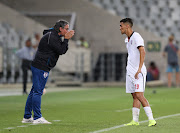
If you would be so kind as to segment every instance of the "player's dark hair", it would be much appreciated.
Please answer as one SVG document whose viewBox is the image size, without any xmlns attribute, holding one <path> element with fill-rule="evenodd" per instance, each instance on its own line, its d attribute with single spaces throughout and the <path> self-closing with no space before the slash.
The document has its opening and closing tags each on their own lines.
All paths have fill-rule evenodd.
<svg viewBox="0 0 180 133">
<path fill-rule="evenodd" d="M 132 28 L 133 24 L 133 20 L 130 18 L 125 18 L 119 21 L 121 22 L 119 23 L 123 22 L 124 23 L 128 23 Z"/>
<path fill-rule="evenodd" d="M 63 28 L 68 24 L 69 24 L 67 21 L 63 20 L 58 20 L 54 26 L 53 28 L 59 33 L 60 32 L 59 28 L 62 27 Z"/>
</svg>

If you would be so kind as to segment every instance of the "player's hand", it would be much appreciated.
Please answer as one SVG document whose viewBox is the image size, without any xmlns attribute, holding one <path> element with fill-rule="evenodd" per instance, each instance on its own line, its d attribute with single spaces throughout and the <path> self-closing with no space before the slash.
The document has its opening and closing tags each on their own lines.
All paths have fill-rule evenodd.
<svg viewBox="0 0 180 133">
<path fill-rule="evenodd" d="M 71 30 L 67 32 L 64 37 L 66 39 L 71 39 L 74 35 L 75 31 L 73 30 Z"/>
<path fill-rule="evenodd" d="M 135 75 L 135 79 L 138 79 L 138 74 L 141 73 L 141 70 L 138 70 Z"/>
</svg>

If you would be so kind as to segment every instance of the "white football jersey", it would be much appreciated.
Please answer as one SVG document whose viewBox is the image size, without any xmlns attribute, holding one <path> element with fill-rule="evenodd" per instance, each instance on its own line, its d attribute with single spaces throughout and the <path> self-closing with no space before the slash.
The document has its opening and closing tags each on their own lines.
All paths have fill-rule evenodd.
<svg viewBox="0 0 180 133">
<path fill-rule="evenodd" d="M 144 46 L 144 41 L 140 34 L 136 32 L 133 32 L 130 38 L 127 37 L 125 40 L 126 45 L 128 52 L 127 67 L 126 66 L 127 73 L 128 75 L 135 76 L 136 72 L 138 71 L 140 60 L 140 53 L 138 49 L 139 46 Z M 144 64 L 144 62 L 141 70 L 142 73 L 146 74 L 146 68 Z"/>
</svg>

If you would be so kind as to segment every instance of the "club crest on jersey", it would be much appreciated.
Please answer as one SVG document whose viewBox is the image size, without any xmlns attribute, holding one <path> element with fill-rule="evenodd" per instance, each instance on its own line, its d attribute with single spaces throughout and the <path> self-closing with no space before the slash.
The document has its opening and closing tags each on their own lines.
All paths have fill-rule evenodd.
<svg viewBox="0 0 180 133">
<path fill-rule="evenodd" d="M 48 75 L 48 72 L 44 72 L 43 76 L 44 76 L 45 79 Z"/>
<path fill-rule="evenodd" d="M 132 44 L 132 39 L 131 41 L 131 46 Z"/>
</svg>

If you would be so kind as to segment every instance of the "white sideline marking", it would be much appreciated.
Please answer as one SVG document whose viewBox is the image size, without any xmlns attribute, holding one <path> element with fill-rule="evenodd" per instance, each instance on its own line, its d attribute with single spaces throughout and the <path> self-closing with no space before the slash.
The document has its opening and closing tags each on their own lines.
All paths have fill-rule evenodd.
<svg viewBox="0 0 180 133">
<path fill-rule="evenodd" d="M 60 120 L 53 120 L 51 121 L 58 122 L 62 120 Z"/>
<path fill-rule="evenodd" d="M 28 125 L 22 125 L 20 126 L 16 126 L 18 127 L 16 128 L 23 127 L 28 127 Z M 9 127 L 7 128 L 3 128 L 6 129 L 15 129 L 16 127 Z M 58 122 L 62 120 L 60 120 L 53 120 L 51 121 Z M 29 127 L 31 125 L 37 125 L 39 124 L 35 124 L 31 123 L 30 125 L 29 123 Z M 0 131 L 2 131 L 1 128 Z"/>
<path fill-rule="evenodd" d="M 118 112 L 123 112 L 128 111 L 133 109 L 131 108 L 129 109 L 117 110 L 115 111 Z"/>
<path fill-rule="evenodd" d="M 22 125 L 20 126 L 16 126 L 19 127 L 29 127 L 26 125 Z"/>
<path fill-rule="evenodd" d="M 15 129 L 15 127 L 9 127 L 7 128 L 3 128 L 6 129 Z"/>
<path fill-rule="evenodd" d="M 119 128 L 124 127 L 124 124 L 120 125 L 108 128 L 102 129 L 97 131 L 91 132 L 89 133 L 99 133 L 108 131 Z M 180 112 L 179 114 L 176 114 L 164 116 L 156 118 L 154 119 L 157 120 L 158 120 L 167 118 L 176 116 L 180 116 Z M 143 121 L 139 122 L 140 123 L 144 123 L 149 121 L 147 120 Z"/>
<path fill-rule="evenodd" d="M 131 108 L 127 109 L 117 110 L 114 111 L 117 112 L 123 112 L 128 111 L 133 109 Z M 150 104 L 151 107 L 154 105 Z"/>
<path fill-rule="evenodd" d="M 36 124 L 30 123 L 32 124 L 28 124 L 31 125 L 38 125 Z"/>
</svg>

